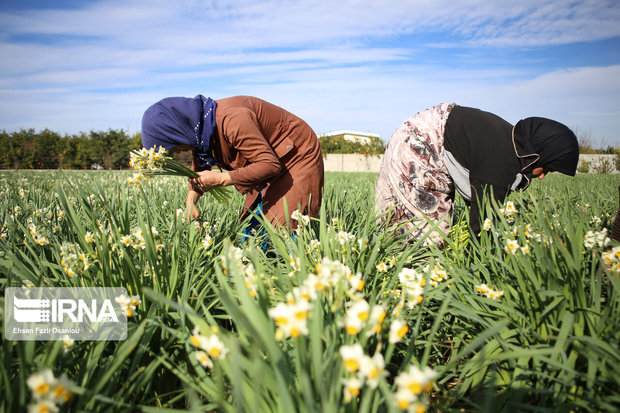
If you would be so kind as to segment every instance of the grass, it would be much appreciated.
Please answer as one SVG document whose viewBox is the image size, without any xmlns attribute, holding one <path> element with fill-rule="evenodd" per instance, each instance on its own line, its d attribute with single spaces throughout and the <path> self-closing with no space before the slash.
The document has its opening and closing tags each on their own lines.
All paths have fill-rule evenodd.
<svg viewBox="0 0 620 413">
<path fill-rule="evenodd" d="M 618 205 L 616 175 L 550 176 L 534 183 L 528 191 L 511 195 L 511 205 L 487 205 L 488 216 L 495 215 L 491 228 L 472 238 L 467 229 L 467 208 L 457 198 L 454 227 L 443 250 L 423 247 L 423 240 L 407 245 L 376 219 L 373 206 L 375 174 L 328 173 L 320 218 L 311 220 L 296 237 L 266 224 L 265 234 L 244 239 L 238 216 L 243 198 L 236 194 L 228 205 L 201 199 L 201 224 L 183 222 L 186 186 L 181 178 L 159 177 L 137 187 L 126 184 L 127 174 L 116 172 L 8 172 L 1 175 L 0 201 L 6 206 L 0 216 L 0 284 L 7 286 L 120 286 L 142 299 L 128 323 L 128 339 L 122 342 L 2 341 L 0 370 L 1 412 L 20 411 L 38 402 L 27 382 L 30 376 L 47 368 L 58 378 L 64 373 L 72 384 L 73 398 L 59 405 L 62 411 L 275 411 L 376 412 L 424 409 L 431 411 L 615 411 L 620 404 L 619 385 L 620 370 L 618 276 L 604 261 L 603 252 L 612 247 L 583 243 L 594 232 L 610 227 Z M 488 298 L 480 284 L 504 294 L 499 298 Z M 363 353 L 350 357 L 349 348 L 361 348 Z M 400 334 L 390 331 L 401 325 Z"/>
</svg>

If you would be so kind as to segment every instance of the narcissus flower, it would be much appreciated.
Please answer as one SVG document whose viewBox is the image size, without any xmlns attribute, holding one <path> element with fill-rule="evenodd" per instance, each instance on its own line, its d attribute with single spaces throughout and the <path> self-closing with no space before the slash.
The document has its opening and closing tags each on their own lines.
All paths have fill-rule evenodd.
<svg viewBox="0 0 620 413">
<path fill-rule="evenodd" d="M 369 317 L 369 306 L 368 302 L 363 299 L 359 299 L 351 305 L 346 314 L 345 319 L 345 329 L 349 335 L 353 335 L 357 334 L 364 328 L 365 324 Z"/>
<path fill-rule="evenodd" d="M 408 370 L 396 377 L 395 382 L 399 390 L 406 389 L 414 395 L 418 395 L 424 392 L 428 392 L 432 389 L 433 383 L 437 375 L 435 371 L 429 367 L 422 369 L 412 364 Z"/>
<path fill-rule="evenodd" d="M 27 386 L 31 389 L 34 399 L 41 399 L 49 395 L 52 389 L 56 384 L 56 380 L 51 370 L 49 369 L 44 369 L 29 376 L 26 382 Z"/>
<path fill-rule="evenodd" d="M 133 317 L 137 308 L 141 302 L 140 297 L 136 295 L 136 296 L 127 297 L 124 293 L 123 295 L 116 297 L 115 300 L 123 310 L 126 313 L 127 317 Z"/>
<path fill-rule="evenodd" d="M 343 379 L 344 391 L 344 400 L 347 404 L 355 397 L 359 396 L 361 387 L 363 386 L 363 382 L 357 377 L 352 377 L 354 378 Z"/>
<path fill-rule="evenodd" d="M 345 345 L 340 347 L 339 352 L 343 360 L 344 367 L 346 371 L 351 372 L 356 372 L 360 369 L 360 365 L 365 361 L 365 355 L 363 349 L 359 343 L 352 345 Z"/>
<path fill-rule="evenodd" d="M 483 230 L 487 231 L 487 232 L 491 230 L 492 226 L 492 222 L 490 218 L 486 218 L 484 221 L 482 226 Z"/>
<path fill-rule="evenodd" d="M 201 351 L 196 351 L 192 353 L 192 356 L 198 360 L 201 365 L 205 368 L 209 368 L 209 369 L 213 367 L 213 363 L 208 354 L 204 351 L 200 350 Z"/>
<path fill-rule="evenodd" d="M 491 299 L 497 299 L 503 297 L 504 293 L 503 291 L 491 289 L 485 284 L 481 284 L 476 287 L 478 293 L 480 293 Z"/>
<path fill-rule="evenodd" d="M 504 248 L 506 253 L 509 254 L 516 254 L 519 250 L 519 244 L 517 240 L 507 240 L 506 243 L 505 248 Z"/>
<path fill-rule="evenodd" d="M 385 375 L 385 370 L 384 372 L 385 364 L 384 359 L 381 353 L 377 352 L 373 357 L 365 357 L 364 362 L 360 366 L 360 375 L 366 379 L 366 383 L 369 387 L 374 389 L 378 386 L 380 378 Z"/>
<path fill-rule="evenodd" d="M 219 337 L 219 336 L 215 334 L 211 334 L 207 339 L 201 348 L 205 350 L 210 357 L 220 359 L 225 358 L 228 353 L 228 349 L 227 348 Z"/>
<path fill-rule="evenodd" d="M 396 343 L 403 339 L 409 331 L 408 324 L 404 320 L 398 319 L 394 319 L 390 325 L 389 338 L 389 343 Z"/>
<path fill-rule="evenodd" d="M 290 304 L 288 303 L 279 303 L 274 307 L 268 310 L 268 315 L 273 318 L 280 332 L 286 337 L 290 337 L 295 338 L 301 335 L 308 335 L 307 320 L 308 303 L 304 300 Z"/>
</svg>

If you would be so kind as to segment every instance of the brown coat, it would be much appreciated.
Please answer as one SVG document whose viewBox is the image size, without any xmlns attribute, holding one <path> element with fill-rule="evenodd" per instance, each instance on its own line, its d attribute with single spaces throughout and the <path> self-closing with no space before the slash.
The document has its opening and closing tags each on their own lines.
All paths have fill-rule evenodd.
<svg viewBox="0 0 620 413">
<path fill-rule="evenodd" d="M 263 191 L 263 212 L 270 222 L 285 225 L 287 216 L 296 209 L 311 216 L 318 216 L 321 201 L 324 178 L 323 160 L 318 138 L 308 124 L 298 117 L 279 107 L 257 98 L 248 96 L 238 96 L 217 100 L 216 116 L 216 133 L 212 140 L 213 156 L 223 168 L 228 170 L 234 185 L 239 192 L 247 195 L 241 217 L 247 216 L 262 189 Z M 289 212 L 285 214 L 284 199 Z M 290 223 L 295 227 L 295 222 Z"/>
</svg>

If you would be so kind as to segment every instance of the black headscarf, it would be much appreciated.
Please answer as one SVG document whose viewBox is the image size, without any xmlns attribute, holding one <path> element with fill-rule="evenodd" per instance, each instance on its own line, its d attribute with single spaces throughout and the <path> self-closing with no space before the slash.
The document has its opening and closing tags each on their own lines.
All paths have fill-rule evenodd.
<svg viewBox="0 0 620 413">
<path fill-rule="evenodd" d="M 522 174 L 531 180 L 533 169 L 537 167 L 546 167 L 552 170 L 571 176 L 575 175 L 579 158 L 579 148 L 576 136 L 567 126 L 553 120 L 537 117 L 531 117 L 520 120 L 513 128 L 513 143 L 522 168 Z"/>
</svg>

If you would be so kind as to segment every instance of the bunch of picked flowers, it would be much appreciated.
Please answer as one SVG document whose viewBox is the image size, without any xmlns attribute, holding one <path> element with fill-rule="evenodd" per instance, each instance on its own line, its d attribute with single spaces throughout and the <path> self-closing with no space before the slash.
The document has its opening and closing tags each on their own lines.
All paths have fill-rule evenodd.
<svg viewBox="0 0 620 413">
<path fill-rule="evenodd" d="M 143 148 L 139 150 L 134 150 L 130 152 L 130 158 L 129 165 L 137 172 L 127 181 L 131 184 L 139 184 L 148 178 L 152 178 L 156 175 L 166 175 L 183 176 L 191 178 L 200 176 L 194 171 L 168 155 L 166 149 L 160 146 L 159 148 L 154 147 L 150 149 Z M 231 194 L 227 188 L 221 187 L 211 188 L 209 192 L 218 202 L 229 202 Z"/>
</svg>

